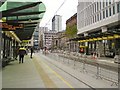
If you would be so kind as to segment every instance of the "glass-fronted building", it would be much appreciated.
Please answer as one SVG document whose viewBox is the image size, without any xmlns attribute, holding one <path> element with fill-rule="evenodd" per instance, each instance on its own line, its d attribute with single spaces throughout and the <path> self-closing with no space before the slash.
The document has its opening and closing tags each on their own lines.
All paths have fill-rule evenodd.
<svg viewBox="0 0 120 90">
<path fill-rule="evenodd" d="M 33 37 L 33 45 L 34 49 L 39 49 L 39 30 L 37 28 L 34 32 Z"/>
<path fill-rule="evenodd" d="M 77 23 L 78 33 L 76 33 L 80 36 L 84 36 L 83 37 L 80 41 L 79 39 L 80 45 L 84 50 L 84 53 L 89 54 L 93 54 L 94 52 L 100 55 L 101 56 L 108 56 L 113 57 L 118 53 L 118 49 L 120 49 L 120 16 L 120 1 L 118 0 L 106 0 L 102 1 L 98 0 L 98 3 L 97 1 L 85 2 L 81 2 L 81 0 L 79 0 L 77 10 Z"/>
</svg>

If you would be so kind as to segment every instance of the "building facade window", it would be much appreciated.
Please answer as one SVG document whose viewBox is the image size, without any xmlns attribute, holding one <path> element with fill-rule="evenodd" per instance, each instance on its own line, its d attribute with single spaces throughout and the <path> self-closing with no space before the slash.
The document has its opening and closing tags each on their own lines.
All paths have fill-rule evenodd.
<svg viewBox="0 0 120 90">
<path fill-rule="evenodd" d="M 102 18 L 101 12 L 100 11 L 100 21 Z"/>
<path fill-rule="evenodd" d="M 106 8 L 106 17 L 108 17 L 108 10 Z"/>
<path fill-rule="evenodd" d="M 105 6 L 105 2 L 103 0 L 103 9 Z"/>
<path fill-rule="evenodd" d="M 95 23 L 96 21 L 96 14 L 95 16 Z"/>
<path fill-rule="evenodd" d="M 108 6 L 108 1 L 106 0 L 106 6 Z"/>
<path fill-rule="evenodd" d="M 102 0 L 104 1 L 97 2 L 93 2 L 90 4 L 84 4 L 84 7 L 87 7 L 82 10 L 81 11 L 81 7 L 80 10 L 79 15 L 82 15 L 77 19 L 79 19 L 79 23 L 82 23 L 78 26 L 81 28 L 85 26 L 87 26 L 91 24 L 106 18 L 111 16 L 115 14 L 120 12 L 120 2 L 114 2 L 111 0 Z"/>
<path fill-rule="evenodd" d="M 94 4 L 91 6 L 93 7 L 93 11 L 92 14 L 94 14 L 94 10 L 95 10 Z"/>
<path fill-rule="evenodd" d="M 90 5 L 90 9 L 89 13 L 90 11 L 90 17 L 92 14 L 92 9 Z"/>
<path fill-rule="evenodd" d="M 111 16 L 111 8 L 109 8 L 109 16 Z"/>
<path fill-rule="evenodd" d="M 95 4 L 95 14 L 96 12 L 96 2 Z"/>
<path fill-rule="evenodd" d="M 93 24 L 94 22 L 94 15 L 93 17 Z"/>
<path fill-rule="evenodd" d="M 115 6 L 113 6 L 113 14 L 115 14 Z"/>
<path fill-rule="evenodd" d="M 97 14 L 97 21 L 99 21 L 99 14 Z"/>
<path fill-rule="evenodd" d="M 105 11 L 103 11 L 103 20 L 105 17 Z"/>
<path fill-rule="evenodd" d="M 109 0 L 109 4 L 111 4 L 111 0 Z"/>
<path fill-rule="evenodd" d="M 99 5 L 97 1 L 97 12 L 99 9 Z"/>
<path fill-rule="evenodd" d="M 93 23 L 92 20 L 93 18 L 91 16 L 91 25 Z"/>
<path fill-rule="evenodd" d="M 100 11 L 101 9 L 101 1 L 100 3 Z"/>
<path fill-rule="evenodd" d="M 120 11 L 120 1 L 117 5 L 117 13 L 119 13 Z"/>
</svg>

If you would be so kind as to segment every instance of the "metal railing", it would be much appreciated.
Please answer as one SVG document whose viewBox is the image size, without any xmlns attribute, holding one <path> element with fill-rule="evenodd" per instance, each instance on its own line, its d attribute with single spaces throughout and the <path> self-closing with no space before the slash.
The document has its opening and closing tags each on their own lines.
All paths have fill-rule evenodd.
<svg viewBox="0 0 120 90">
<path fill-rule="evenodd" d="M 78 54 L 78 53 L 62 52 L 57 52 L 53 53 L 49 53 L 47 56 L 53 59 L 68 65 L 73 67 L 75 69 L 80 71 L 81 72 L 88 74 L 90 74 L 97 79 L 103 79 L 111 82 L 111 86 L 115 85 L 118 86 L 118 67 L 116 66 L 112 66 L 104 64 L 102 64 L 98 62 L 95 60 L 90 59 L 89 61 L 89 57 L 88 59 L 85 55 Z"/>
</svg>

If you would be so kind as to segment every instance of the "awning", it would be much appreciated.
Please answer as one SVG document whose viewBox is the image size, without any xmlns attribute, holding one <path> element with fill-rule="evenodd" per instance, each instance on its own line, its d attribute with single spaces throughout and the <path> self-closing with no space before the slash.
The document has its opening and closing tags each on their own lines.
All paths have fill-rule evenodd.
<svg viewBox="0 0 120 90">
<path fill-rule="evenodd" d="M 90 42 L 102 40 L 109 40 L 113 39 L 120 38 L 120 35 L 115 34 L 112 36 L 106 36 L 94 38 L 84 39 L 85 40 L 80 40 L 77 42 Z"/>
<path fill-rule="evenodd" d="M 87 48 L 89 46 L 80 46 L 80 48 Z"/>
<path fill-rule="evenodd" d="M 20 40 L 27 40 L 31 39 L 33 33 L 35 29 L 39 24 L 41 19 L 42 19 L 44 14 L 46 10 L 45 6 L 41 1 L 37 0 L 18 0 L 20 1 L 16 0 L 6 0 L 6 2 L 5 3 L 1 5 L 0 10 L 0 14 L 2 14 L 2 15 L 1 19 L 5 21 L 6 23 L 15 24 L 13 23 L 23 24 L 24 28 L 22 30 L 20 29 L 15 30 L 14 33 L 18 36 Z"/>
</svg>

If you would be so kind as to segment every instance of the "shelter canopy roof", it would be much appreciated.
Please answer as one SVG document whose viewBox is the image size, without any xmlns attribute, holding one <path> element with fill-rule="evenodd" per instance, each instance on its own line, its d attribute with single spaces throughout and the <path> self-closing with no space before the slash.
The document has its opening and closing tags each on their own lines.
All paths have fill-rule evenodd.
<svg viewBox="0 0 120 90">
<path fill-rule="evenodd" d="M 11 23 L 23 23 L 24 25 L 23 31 L 22 29 L 21 31 L 19 30 L 14 31 L 21 40 L 27 40 L 31 38 L 35 28 L 40 22 L 40 21 L 43 17 L 46 10 L 45 5 L 39 0 L 7 0 L 1 5 L 0 10 L 0 14 L 2 15 L 1 19 L 3 19 L 3 21 Z"/>
</svg>

